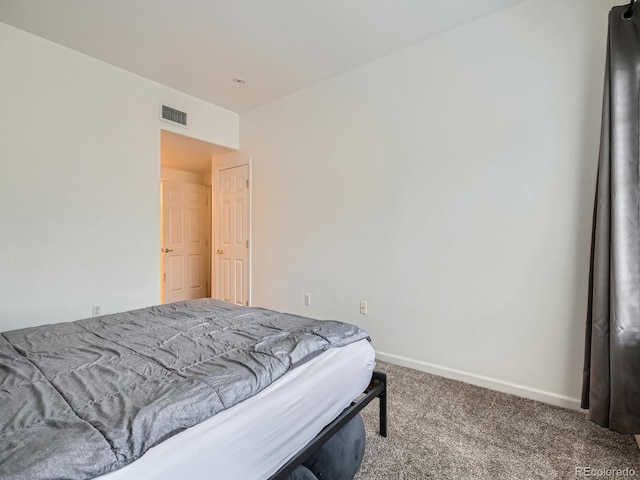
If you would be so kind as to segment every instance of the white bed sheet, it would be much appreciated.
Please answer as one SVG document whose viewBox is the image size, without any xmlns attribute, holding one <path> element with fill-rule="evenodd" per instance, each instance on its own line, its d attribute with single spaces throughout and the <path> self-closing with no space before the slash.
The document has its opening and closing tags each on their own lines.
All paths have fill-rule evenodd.
<svg viewBox="0 0 640 480">
<path fill-rule="evenodd" d="M 375 363 L 375 352 L 368 341 L 362 340 L 340 348 L 333 348 L 291 371 L 260 393 L 217 415 L 170 438 L 146 452 L 140 459 L 121 469 L 96 478 L 100 480 L 257 480 L 269 478 L 290 458 L 316 435 L 359 395 L 369 384 Z"/>
</svg>

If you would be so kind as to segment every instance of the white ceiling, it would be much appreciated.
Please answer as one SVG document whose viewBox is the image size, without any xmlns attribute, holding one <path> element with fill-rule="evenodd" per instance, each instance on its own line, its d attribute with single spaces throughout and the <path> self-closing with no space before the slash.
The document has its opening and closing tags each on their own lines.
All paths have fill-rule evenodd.
<svg viewBox="0 0 640 480">
<path fill-rule="evenodd" d="M 9 24 L 236 112 L 240 113 L 422 41 L 427 38 L 525 0 L 102 0 L 0 0 L 0 21 Z M 236 85 L 231 81 L 235 77 L 246 79 L 246 85 Z"/>
</svg>

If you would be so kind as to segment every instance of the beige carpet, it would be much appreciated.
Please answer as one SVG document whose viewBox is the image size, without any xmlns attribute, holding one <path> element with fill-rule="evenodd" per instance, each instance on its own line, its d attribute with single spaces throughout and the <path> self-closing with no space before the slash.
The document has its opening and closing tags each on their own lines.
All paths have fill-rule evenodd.
<svg viewBox="0 0 640 480">
<path fill-rule="evenodd" d="M 561 408 L 474 386 L 379 361 L 376 369 L 388 373 L 389 411 L 388 438 L 378 436 L 378 401 L 374 400 L 363 412 L 367 433 L 367 446 L 364 459 L 356 480 L 425 479 L 459 480 L 474 479 L 499 480 L 592 478 L 583 474 L 606 474 L 595 478 L 621 478 L 625 468 L 634 470 L 635 478 L 640 478 L 640 452 L 633 436 L 614 433 L 589 421 L 584 413 Z M 599 472 L 598 469 L 621 469 L 619 472 Z"/>
</svg>

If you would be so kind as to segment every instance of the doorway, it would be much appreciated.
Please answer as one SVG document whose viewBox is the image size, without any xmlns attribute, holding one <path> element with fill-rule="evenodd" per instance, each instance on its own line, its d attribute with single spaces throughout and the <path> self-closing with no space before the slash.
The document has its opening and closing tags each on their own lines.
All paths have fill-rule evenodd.
<svg viewBox="0 0 640 480">
<path fill-rule="evenodd" d="M 160 296 L 162 304 L 178 301 L 212 296 L 214 286 L 211 273 L 212 245 L 212 158 L 232 151 L 231 149 L 161 129 L 161 191 L 160 286 Z"/>
</svg>

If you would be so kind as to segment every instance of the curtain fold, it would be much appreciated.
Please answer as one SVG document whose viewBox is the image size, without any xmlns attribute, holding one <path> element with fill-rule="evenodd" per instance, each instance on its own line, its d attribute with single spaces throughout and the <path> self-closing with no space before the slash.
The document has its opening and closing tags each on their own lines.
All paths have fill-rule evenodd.
<svg viewBox="0 0 640 480">
<path fill-rule="evenodd" d="M 603 426 L 622 433 L 640 433 L 640 164 L 639 160 L 640 124 L 640 10 L 629 19 L 622 18 L 627 6 L 613 7 L 610 12 L 598 172 L 593 222 L 582 402 L 582 408 L 588 408 L 590 419 Z"/>
</svg>

